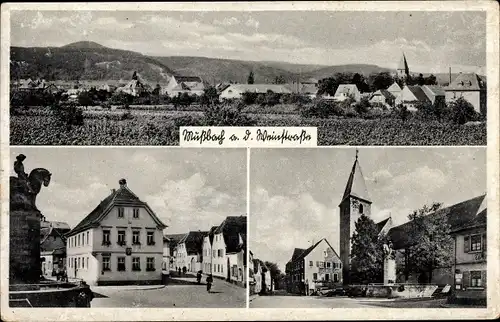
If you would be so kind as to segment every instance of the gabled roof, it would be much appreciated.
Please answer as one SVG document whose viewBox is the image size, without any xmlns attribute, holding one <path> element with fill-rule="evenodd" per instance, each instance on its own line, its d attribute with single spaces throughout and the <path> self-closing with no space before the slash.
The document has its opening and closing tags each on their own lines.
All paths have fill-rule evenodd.
<svg viewBox="0 0 500 322">
<path fill-rule="evenodd" d="M 393 92 L 400 91 L 402 90 L 400 86 L 395 82 L 388 88 L 387 87 L 387 91 Z"/>
<path fill-rule="evenodd" d="M 116 190 L 113 189 L 112 193 L 99 203 L 99 205 L 92 211 L 66 235 L 68 237 L 80 232 L 99 225 L 100 221 L 108 214 L 112 207 L 117 205 L 126 206 L 130 206 L 145 207 L 157 225 L 163 229 L 167 227 L 155 214 L 147 204 L 139 199 L 127 186 L 125 178 L 119 181 L 120 185 L 120 188 Z"/>
<path fill-rule="evenodd" d="M 213 226 L 206 235 L 206 237 L 209 237 L 210 246 L 211 244 L 212 246 L 214 237 L 215 233 L 216 229 L 217 231 L 218 226 Z"/>
<path fill-rule="evenodd" d="M 227 88 L 224 90 L 232 89 L 230 90 L 235 90 L 241 92 L 242 92 L 268 93 L 266 92 L 271 91 L 275 93 L 292 93 L 292 91 L 284 85 L 276 84 L 232 84 Z"/>
<path fill-rule="evenodd" d="M 436 85 L 423 85 L 423 87 L 425 87 L 430 90 L 433 94 L 433 95 L 438 96 L 445 96 L 445 91 L 443 87 Z"/>
<path fill-rule="evenodd" d="M 377 230 L 379 232 L 381 231 L 388 221 L 389 221 L 390 217 L 387 218 L 381 221 L 376 224 Z"/>
<path fill-rule="evenodd" d="M 226 247 L 226 253 L 231 253 L 240 251 L 240 240 L 241 234 L 246 234 L 247 224 L 247 216 L 228 216 L 217 228 L 214 233 L 217 234 L 222 234 L 223 236 Z"/>
<path fill-rule="evenodd" d="M 452 232 L 464 229 L 477 219 L 478 212 L 484 199 L 486 198 L 486 195 L 482 195 L 445 208 L 439 210 L 427 216 L 446 216 Z M 389 229 L 388 235 L 392 242 L 395 249 L 401 249 L 411 245 L 413 241 L 409 240 L 411 234 L 410 232 L 413 226 L 410 221 L 403 224 Z M 486 216 L 486 208 L 479 214 Z"/>
<path fill-rule="evenodd" d="M 196 76 L 189 76 L 173 75 L 173 76 L 177 82 L 202 82 L 202 80 L 200 77 Z"/>
<path fill-rule="evenodd" d="M 359 92 L 358 88 L 357 87 L 355 84 L 340 84 L 337 89 L 334 96 L 339 96 L 342 94 L 349 94 L 357 92 Z"/>
<path fill-rule="evenodd" d="M 358 198 L 371 203 L 371 199 L 369 195 L 363 175 L 359 163 L 357 156 L 352 168 L 346 186 L 342 199 L 341 204 L 347 197 L 352 196 Z"/>
<path fill-rule="evenodd" d="M 378 90 L 374 93 L 371 95 L 370 99 L 371 99 L 375 96 L 383 96 L 387 99 L 393 99 L 395 98 L 393 94 L 387 90 L 381 89 L 379 90 Z"/>
<path fill-rule="evenodd" d="M 428 97 L 425 93 L 423 89 L 419 86 L 415 85 L 416 86 L 406 86 L 410 92 L 414 95 L 417 100 L 421 102 L 430 102 L 429 98 Z"/>
<path fill-rule="evenodd" d="M 202 252 L 203 245 L 203 241 L 204 237 L 208 232 L 200 231 L 190 231 L 189 233 L 185 234 L 183 238 L 180 240 L 178 244 L 180 244 L 184 243 L 186 248 L 187 254 L 190 255 L 194 255 Z"/>
<path fill-rule="evenodd" d="M 311 253 L 322 241 L 325 241 L 329 247 L 333 250 L 334 254 L 338 257 L 338 255 L 334 249 L 331 245 L 327 240 L 326 238 L 323 238 L 317 242 L 313 245 L 306 249 L 295 248 L 294 252 L 290 261 L 290 262 L 294 262 L 300 260 L 301 260 Z"/>
<path fill-rule="evenodd" d="M 480 76 L 474 73 L 460 73 L 455 80 L 450 83 L 449 86 L 445 88 L 445 91 L 452 90 L 484 90 L 486 87 L 486 83 L 482 80 Z"/>
<path fill-rule="evenodd" d="M 306 249 L 296 248 L 295 248 L 292 256 L 291 261 L 295 261 L 295 259 L 297 259 L 300 255 L 306 251 Z"/>
<path fill-rule="evenodd" d="M 163 236 L 164 241 L 170 241 L 171 245 L 177 244 L 185 235 L 185 233 L 181 234 L 167 234 Z"/>
</svg>

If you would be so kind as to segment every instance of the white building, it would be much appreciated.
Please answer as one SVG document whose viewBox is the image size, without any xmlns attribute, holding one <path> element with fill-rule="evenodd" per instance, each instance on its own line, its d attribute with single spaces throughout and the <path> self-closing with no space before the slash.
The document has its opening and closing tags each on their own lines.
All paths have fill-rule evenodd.
<svg viewBox="0 0 500 322">
<path fill-rule="evenodd" d="M 396 97 L 395 103 L 397 105 L 401 104 L 405 106 L 408 110 L 413 111 L 417 111 L 418 104 L 432 103 L 428 97 L 420 86 L 405 86 L 398 97 Z"/>
<path fill-rule="evenodd" d="M 274 93 L 283 94 L 287 93 L 289 94 L 293 92 L 286 85 L 272 84 L 232 84 L 220 92 L 220 99 L 240 99 L 245 92 L 256 93 L 261 94 L 265 94 L 269 91 Z"/>
<path fill-rule="evenodd" d="M 196 231 L 192 231 L 184 235 L 177 245 L 177 252 L 176 257 L 177 267 L 180 267 L 183 271 L 185 267 L 187 273 L 188 272 L 195 273 L 201 270 L 202 264 L 202 251 L 204 236 L 209 232 Z"/>
<path fill-rule="evenodd" d="M 344 101 L 349 98 L 353 98 L 358 103 L 361 99 L 361 94 L 355 84 L 340 84 L 337 89 L 334 96 L 334 99 L 338 101 Z"/>
<path fill-rule="evenodd" d="M 213 261 L 214 255 L 212 251 L 212 246 L 214 238 L 214 233 L 218 226 L 213 226 L 208 233 L 204 237 L 202 249 L 202 272 L 205 274 L 210 274 L 212 273 Z"/>
<path fill-rule="evenodd" d="M 163 93 L 163 94 L 167 93 L 171 97 L 173 97 L 183 93 L 187 93 L 190 95 L 196 95 L 201 96 L 204 92 L 206 86 L 201 78 L 196 76 L 179 76 L 173 75 L 169 81 Z"/>
<path fill-rule="evenodd" d="M 163 237 L 163 264 L 162 269 L 166 271 L 177 270 L 176 256 L 177 254 L 177 245 L 180 240 L 186 235 L 184 234 L 170 234 Z"/>
<path fill-rule="evenodd" d="M 163 238 L 163 231 L 166 227 L 147 204 L 139 199 L 128 187 L 125 178 L 119 181 L 120 186 L 118 190 L 112 190 L 111 194 L 107 197 L 67 235 L 67 267 L 68 277 L 83 279 L 90 285 L 123 284 L 144 284 L 161 283 L 161 278 Z"/>
<path fill-rule="evenodd" d="M 245 271 L 246 247 L 245 239 L 246 235 L 246 229 L 247 221 L 246 216 L 228 216 L 214 232 L 214 237 L 212 247 L 212 272 L 213 276 L 229 280 L 233 280 L 230 273 L 235 269 L 239 272 L 239 270 Z M 235 257 L 226 255 L 233 255 L 240 254 Z"/>
<path fill-rule="evenodd" d="M 447 103 L 452 102 L 461 97 L 462 97 L 474 106 L 476 112 L 486 114 L 486 82 L 481 77 L 474 73 L 460 73 L 455 80 L 450 83 L 449 86 L 444 89 Z"/>
<path fill-rule="evenodd" d="M 400 86 L 395 82 L 388 88 L 387 87 L 387 91 L 391 93 L 394 97 L 398 97 L 400 94 L 402 90 Z"/>
</svg>

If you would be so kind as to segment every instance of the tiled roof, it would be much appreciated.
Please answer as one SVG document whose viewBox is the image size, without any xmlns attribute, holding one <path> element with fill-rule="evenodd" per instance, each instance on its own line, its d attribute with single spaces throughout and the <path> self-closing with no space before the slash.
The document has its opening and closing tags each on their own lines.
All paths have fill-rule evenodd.
<svg viewBox="0 0 500 322">
<path fill-rule="evenodd" d="M 226 252 L 231 253 L 239 251 L 240 239 L 240 234 L 246 234 L 247 224 L 247 216 L 228 216 L 215 231 L 215 234 L 219 234 L 222 233 L 226 247 Z"/>
<path fill-rule="evenodd" d="M 418 101 L 423 102 L 430 102 L 429 98 L 427 96 L 423 90 L 420 86 L 407 86 L 408 90 L 410 90 L 417 99 Z"/>
<path fill-rule="evenodd" d="M 369 195 L 363 175 L 358 160 L 356 159 L 352 167 L 341 202 L 345 200 L 347 197 L 352 196 L 362 199 L 371 203 L 371 199 Z"/>
<path fill-rule="evenodd" d="M 381 89 L 379 90 L 378 90 L 374 93 L 371 95 L 370 99 L 374 97 L 379 95 L 383 96 L 387 99 L 393 99 L 395 98 L 393 94 L 387 90 Z"/>
<path fill-rule="evenodd" d="M 202 79 L 200 77 L 196 76 L 174 76 L 177 82 L 202 82 Z"/>
<path fill-rule="evenodd" d="M 388 91 L 393 92 L 400 91 L 402 90 L 400 86 L 395 82 L 388 88 L 387 89 Z"/>
<path fill-rule="evenodd" d="M 379 232 L 383 229 L 387 222 L 389 221 L 390 217 L 387 218 L 381 221 L 376 224 L 377 230 Z"/>
<path fill-rule="evenodd" d="M 475 218 L 483 200 L 486 195 L 483 195 L 476 197 L 437 211 L 427 216 L 446 216 L 452 232 L 463 229 L 469 225 Z M 401 249 L 411 245 L 412 241 L 410 239 L 410 232 L 413 226 L 410 221 L 401 225 L 394 227 L 389 230 L 388 234 L 393 244 L 395 249 Z M 486 209 L 480 214 L 486 213 Z"/>
<path fill-rule="evenodd" d="M 200 231 L 190 231 L 189 233 L 185 234 L 183 238 L 180 240 L 178 244 L 180 244 L 184 243 L 187 251 L 188 255 L 194 255 L 202 252 L 203 245 L 203 241 L 204 237 L 208 232 Z"/>
<path fill-rule="evenodd" d="M 436 96 L 445 96 L 445 91 L 443 87 L 436 85 L 423 85 L 427 88 Z"/>
<path fill-rule="evenodd" d="M 166 227 L 153 212 L 146 203 L 141 201 L 126 185 L 125 179 L 120 180 L 121 185 L 119 189 L 115 190 L 108 196 L 93 210 L 65 236 L 71 236 L 77 233 L 98 225 L 99 223 L 114 205 L 133 206 L 144 207 L 148 210 L 156 224 L 164 228 Z"/>
<path fill-rule="evenodd" d="M 294 252 L 290 261 L 290 262 L 294 262 L 302 259 L 309 255 L 312 250 L 313 250 L 324 240 L 333 251 L 336 256 L 338 257 L 338 255 L 331 245 L 330 244 L 326 239 L 325 237 L 317 242 L 313 245 L 306 249 L 295 248 Z"/>
<path fill-rule="evenodd" d="M 339 96 L 342 94 L 349 94 L 357 92 L 359 92 L 357 86 L 354 84 L 340 84 L 337 89 L 334 96 Z"/>
<path fill-rule="evenodd" d="M 486 88 L 486 83 L 482 80 L 480 76 L 474 73 L 460 73 L 455 80 L 450 83 L 448 87 L 445 88 L 445 91 L 452 90 L 482 90 Z"/>
<path fill-rule="evenodd" d="M 163 236 L 164 240 L 171 240 L 169 241 L 173 244 L 177 244 L 185 235 L 185 233 L 181 234 L 167 234 Z"/>
</svg>

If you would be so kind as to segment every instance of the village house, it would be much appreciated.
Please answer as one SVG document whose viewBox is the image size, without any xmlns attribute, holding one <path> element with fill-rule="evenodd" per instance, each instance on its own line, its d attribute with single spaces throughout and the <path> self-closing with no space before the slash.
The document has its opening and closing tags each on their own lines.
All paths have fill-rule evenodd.
<svg viewBox="0 0 500 322">
<path fill-rule="evenodd" d="M 82 279 L 90 285 L 123 284 L 152 284 L 161 283 L 163 248 L 163 231 L 166 227 L 150 207 L 129 189 L 125 179 L 120 179 L 119 184 L 119 189 L 113 189 L 110 194 L 75 227 L 67 235 L 67 267 L 68 277 Z"/>
<path fill-rule="evenodd" d="M 256 258 L 251 254 L 249 265 L 250 291 L 251 294 L 264 294 L 272 290 L 272 284 L 270 271 L 265 264 L 261 260 Z"/>
<path fill-rule="evenodd" d="M 420 104 L 431 103 L 431 101 L 421 87 L 416 85 L 408 85 L 403 88 L 400 94 L 395 100 L 396 106 L 401 104 L 411 111 L 417 111 L 417 106 Z"/>
<path fill-rule="evenodd" d="M 355 102 L 359 102 L 361 99 L 361 94 L 355 84 L 340 84 L 337 89 L 335 93 L 334 98 L 336 101 L 344 101 L 350 98 L 354 99 Z"/>
<path fill-rule="evenodd" d="M 450 83 L 448 87 L 444 88 L 447 103 L 452 102 L 461 97 L 462 97 L 474 106 L 475 111 L 484 115 L 486 114 L 486 82 L 481 77 L 474 73 L 460 73 L 455 80 Z"/>
<path fill-rule="evenodd" d="M 323 238 L 307 249 L 295 248 L 291 260 L 286 264 L 287 286 L 287 292 L 310 295 L 324 287 L 328 288 L 332 288 L 342 283 L 342 266 L 340 258 L 327 240 Z"/>
<path fill-rule="evenodd" d="M 66 265 L 66 239 L 65 234 L 71 230 L 69 225 L 64 222 L 47 221 L 43 220 L 41 224 L 40 249 L 40 253 L 42 265 L 42 274 L 48 276 L 54 276 L 57 272 L 65 269 Z"/>
<path fill-rule="evenodd" d="M 370 96 L 369 101 L 372 104 L 379 104 L 388 107 L 392 107 L 394 106 L 395 98 L 388 90 L 380 89 L 382 90 L 378 90 Z"/>
<path fill-rule="evenodd" d="M 209 232 L 195 231 L 191 231 L 185 235 L 178 243 L 176 249 L 177 250 L 176 257 L 176 266 L 181 268 L 184 271 L 194 273 L 198 272 L 202 267 L 202 251 L 204 236 Z"/>
<path fill-rule="evenodd" d="M 291 84 L 283 85 L 287 88 L 293 92 L 293 93 L 301 95 L 308 97 L 312 99 L 316 98 L 318 90 L 318 85 L 317 80 L 311 79 L 309 80 L 298 82 L 293 81 Z"/>
<path fill-rule="evenodd" d="M 221 99 L 240 99 L 245 92 L 256 93 L 261 94 L 265 94 L 269 91 L 280 94 L 291 94 L 292 90 L 288 88 L 284 85 L 276 84 L 231 84 L 230 86 L 221 91 L 220 96 Z"/>
<path fill-rule="evenodd" d="M 225 279 L 229 281 L 234 280 L 234 277 L 232 277 L 231 272 L 235 270 L 238 272 L 238 280 L 244 282 L 245 274 L 242 273 L 245 269 L 246 243 L 243 236 L 246 232 L 247 221 L 246 216 L 228 216 L 217 228 L 214 232 L 214 237 L 212 247 L 212 273 L 214 277 Z M 230 256 L 235 254 L 238 256 Z"/>
<path fill-rule="evenodd" d="M 172 234 L 170 235 L 165 235 L 163 238 L 163 259 L 162 270 L 168 271 L 171 270 L 177 270 L 176 263 L 176 248 L 178 243 L 186 234 Z"/>
<path fill-rule="evenodd" d="M 137 79 L 133 79 L 123 86 L 116 89 L 117 94 L 118 93 L 123 93 L 128 94 L 134 96 L 139 96 L 143 94 L 151 91 L 151 87 L 147 84 L 144 83 Z"/>
<path fill-rule="evenodd" d="M 402 90 L 398 83 L 394 82 L 392 85 L 387 88 L 387 91 L 393 95 L 396 99 L 399 96 Z"/>
<path fill-rule="evenodd" d="M 186 93 L 190 95 L 195 95 L 200 96 L 203 94 L 206 87 L 201 77 L 195 76 L 187 76 L 173 75 L 170 79 L 163 93 L 163 94 L 167 94 L 171 97 L 178 96 L 179 94 Z"/>
<path fill-rule="evenodd" d="M 218 226 L 213 226 L 210 230 L 204 237 L 202 249 L 203 249 L 202 271 L 205 274 L 211 274 L 212 272 L 213 263 L 212 258 L 213 260 L 212 246 L 214 238 L 214 233 Z"/>
<path fill-rule="evenodd" d="M 422 85 L 421 87 L 424 92 L 432 104 L 434 104 L 437 98 L 438 99 L 442 99 L 444 103 L 445 99 L 445 93 L 444 89 L 440 86 L 436 85 Z"/>
</svg>

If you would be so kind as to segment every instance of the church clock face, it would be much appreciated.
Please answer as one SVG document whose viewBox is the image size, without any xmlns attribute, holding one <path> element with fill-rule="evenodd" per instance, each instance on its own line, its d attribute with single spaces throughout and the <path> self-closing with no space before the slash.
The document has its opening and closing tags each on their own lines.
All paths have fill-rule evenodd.
<svg viewBox="0 0 500 322">
<path fill-rule="evenodd" d="M 351 204 L 354 209 L 358 209 L 359 207 L 359 201 L 355 199 L 352 199 Z"/>
</svg>

